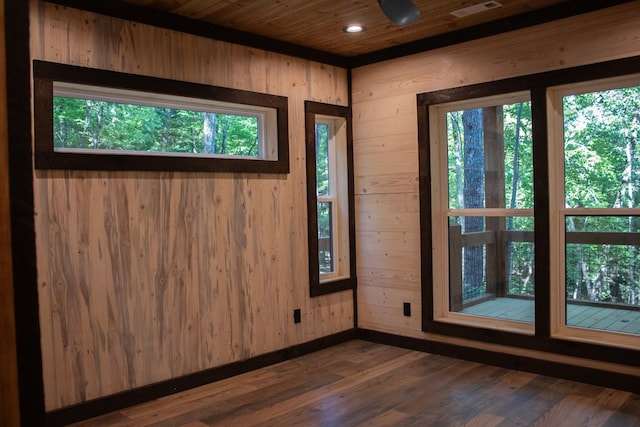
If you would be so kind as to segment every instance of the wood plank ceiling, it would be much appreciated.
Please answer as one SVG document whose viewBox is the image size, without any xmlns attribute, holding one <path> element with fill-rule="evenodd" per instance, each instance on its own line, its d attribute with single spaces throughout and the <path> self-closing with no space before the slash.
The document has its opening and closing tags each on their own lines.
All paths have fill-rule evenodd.
<svg viewBox="0 0 640 427">
<path fill-rule="evenodd" d="M 353 57 L 464 29 L 502 20 L 502 25 L 506 20 L 532 12 L 544 13 L 546 9 L 551 16 L 560 5 L 576 2 L 568 0 L 498 0 L 502 7 L 483 11 L 477 14 L 461 18 L 454 17 L 450 12 L 473 5 L 495 2 L 478 0 L 413 0 L 421 12 L 421 17 L 417 23 L 406 27 L 397 26 L 388 20 L 375 0 L 123 0 L 127 3 L 226 27 L 347 57 Z M 366 26 L 366 31 L 358 34 L 348 34 L 342 31 L 346 26 L 355 23 Z"/>
</svg>

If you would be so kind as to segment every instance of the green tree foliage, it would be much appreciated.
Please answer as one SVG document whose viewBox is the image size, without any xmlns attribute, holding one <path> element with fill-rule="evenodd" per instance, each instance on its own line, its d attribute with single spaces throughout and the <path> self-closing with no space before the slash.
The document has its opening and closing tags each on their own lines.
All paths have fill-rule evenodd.
<svg viewBox="0 0 640 427">
<path fill-rule="evenodd" d="M 220 154 L 257 157 L 259 153 L 258 140 L 258 118 L 251 116 L 207 113 L 188 110 L 134 105 L 92 100 L 58 97 L 54 97 L 54 148 L 74 148 L 172 153 L 213 154 Z M 205 144 L 205 130 L 209 130 L 209 144 Z M 207 124 L 215 123 L 212 128 L 207 129 Z"/>
<path fill-rule="evenodd" d="M 638 208 L 640 204 L 640 150 L 637 143 L 640 133 L 640 86 L 568 96 L 564 98 L 564 140 L 565 204 L 567 208 Z M 567 217 L 565 227 L 567 233 L 586 232 L 593 243 L 567 243 L 566 248 L 566 290 L 568 298 L 640 305 L 640 242 L 622 245 L 596 243 L 608 233 L 640 233 L 640 216 L 634 215 L 573 215 Z M 484 158 L 475 151 L 479 137 L 475 131 L 481 124 L 480 115 L 469 110 L 452 112 L 447 115 L 449 178 L 449 207 L 455 209 L 483 206 L 477 199 L 483 197 L 482 178 L 477 176 L 477 170 L 484 170 Z M 518 209 L 531 209 L 534 205 L 532 121 L 530 101 L 502 106 L 503 116 L 505 208 Z M 533 242 L 514 242 L 509 245 L 508 256 L 509 293 L 533 294 Z M 533 230 L 533 217 L 507 217 L 506 230 Z M 464 277 L 464 287 L 476 286 Z M 476 265 L 482 254 L 476 254 Z M 459 217 L 459 221 L 465 226 L 464 218 Z M 465 257 L 464 264 L 473 263 Z"/>
<path fill-rule="evenodd" d="M 564 98 L 565 190 L 565 205 L 571 208 L 636 208 L 640 206 L 640 154 L 638 150 L 638 139 L 640 127 L 640 87 L 625 88 L 568 96 Z M 634 245 L 588 244 L 568 244 L 566 252 L 567 293 L 569 298 L 640 305 L 640 276 L 637 272 L 640 267 L 640 241 Z M 566 219 L 566 232 L 591 232 L 640 233 L 640 216 L 571 216 Z"/>
<path fill-rule="evenodd" d="M 321 273 L 328 273 L 333 271 L 332 230 L 332 203 L 328 201 L 318 203 L 317 215 L 319 247 L 319 265 Z M 318 196 L 330 196 L 330 169 L 329 157 L 330 127 L 326 124 L 318 123 L 315 128 L 316 132 L 316 187 Z"/>
<path fill-rule="evenodd" d="M 513 209 L 533 209 L 533 152 L 531 108 L 531 102 L 523 102 L 503 106 L 504 137 L 505 151 L 505 185 L 506 207 Z M 532 227 L 532 218 L 513 218 L 516 222 L 515 229 L 519 229 L 516 221 L 525 221 L 521 226 Z"/>
<path fill-rule="evenodd" d="M 564 98 L 565 136 L 565 197 L 567 207 L 611 208 L 616 207 L 634 207 L 640 205 L 640 177 L 639 154 L 637 148 L 638 132 L 640 128 L 640 87 L 635 87 L 569 96 Z"/>
<path fill-rule="evenodd" d="M 329 185 L 330 185 L 329 168 L 329 126 L 325 124 L 316 124 L 316 174 L 317 194 L 321 196 L 329 195 L 330 190 Z"/>
<path fill-rule="evenodd" d="M 503 106 L 503 120 L 504 126 L 503 133 L 505 149 L 505 206 L 511 209 L 530 209 L 534 207 L 533 196 L 533 152 L 531 102 L 526 101 Z M 523 295 L 534 295 L 534 247 L 533 242 L 513 242 L 509 241 L 507 250 L 508 288 L 508 293 Z M 533 217 L 527 216 L 507 217 L 506 230 L 520 230 L 533 231 Z"/>
</svg>

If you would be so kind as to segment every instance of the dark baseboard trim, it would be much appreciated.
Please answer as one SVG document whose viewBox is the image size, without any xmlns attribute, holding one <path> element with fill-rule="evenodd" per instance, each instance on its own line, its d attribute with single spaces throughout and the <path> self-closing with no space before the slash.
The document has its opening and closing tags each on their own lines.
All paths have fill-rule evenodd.
<svg viewBox="0 0 640 427">
<path fill-rule="evenodd" d="M 640 378 L 636 376 L 597 369 L 583 367 L 529 357 L 515 355 L 421 339 L 402 336 L 364 329 L 357 329 L 357 338 L 362 340 L 440 355 L 495 366 L 522 371 L 604 387 L 617 389 L 634 393 L 640 393 Z"/>
<path fill-rule="evenodd" d="M 46 413 L 46 426 L 61 426 L 87 419 L 179 392 L 217 381 L 298 357 L 310 353 L 355 339 L 356 335 L 356 328 L 349 330 L 248 359 L 181 377 L 119 393 Z"/>
</svg>

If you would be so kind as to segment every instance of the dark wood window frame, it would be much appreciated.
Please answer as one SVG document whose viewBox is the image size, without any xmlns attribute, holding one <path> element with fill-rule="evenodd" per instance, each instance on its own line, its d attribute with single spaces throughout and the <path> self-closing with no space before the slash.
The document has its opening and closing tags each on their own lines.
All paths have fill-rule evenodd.
<svg viewBox="0 0 640 427">
<path fill-rule="evenodd" d="M 473 85 L 417 94 L 417 118 L 418 126 L 420 217 L 422 314 L 422 330 L 426 332 L 503 345 L 549 352 L 640 367 L 640 350 L 616 347 L 607 345 L 574 341 L 552 337 L 550 317 L 551 313 L 550 292 L 550 236 L 548 160 L 547 111 L 547 88 L 554 86 L 627 75 L 640 72 L 640 56 L 622 59 Z M 495 329 L 442 322 L 434 319 L 433 260 L 431 254 L 432 240 L 429 105 L 507 94 L 520 91 L 530 91 L 533 125 L 534 214 L 534 242 L 536 249 L 535 282 L 535 334 L 529 335 Z"/>
<path fill-rule="evenodd" d="M 33 60 L 34 92 L 35 168 L 40 169 L 124 170 L 137 171 L 237 172 L 285 174 L 289 173 L 288 110 L 288 101 L 287 97 L 146 76 Z M 277 160 L 226 157 L 196 156 L 125 154 L 102 154 L 67 152 L 58 152 L 53 149 L 53 82 L 66 82 L 108 88 L 113 88 L 209 100 L 242 105 L 265 107 L 275 109 L 277 117 Z"/>
<path fill-rule="evenodd" d="M 350 107 L 341 106 L 310 101 L 305 101 L 305 130 L 306 152 L 307 195 L 308 233 L 309 272 L 310 295 L 313 297 L 356 288 L 357 284 L 356 273 L 355 244 L 354 188 L 353 162 L 352 116 Z M 319 249 L 318 237 L 316 162 L 316 133 L 315 128 L 317 115 L 345 118 L 347 126 L 347 139 L 346 144 L 348 177 L 347 178 L 348 200 L 349 277 L 337 279 L 333 281 L 321 282 L 320 277 L 318 254 Z"/>
</svg>

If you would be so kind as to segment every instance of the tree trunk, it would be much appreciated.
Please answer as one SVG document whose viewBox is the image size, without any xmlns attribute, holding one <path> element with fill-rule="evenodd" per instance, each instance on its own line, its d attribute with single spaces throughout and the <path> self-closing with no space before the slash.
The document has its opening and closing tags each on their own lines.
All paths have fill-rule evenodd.
<svg viewBox="0 0 640 427">
<path fill-rule="evenodd" d="M 85 104 L 85 117 L 82 134 L 83 136 L 81 144 L 79 148 L 87 147 L 90 142 L 90 134 L 89 130 L 91 121 L 91 105 L 92 101 L 86 99 Z"/>
<path fill-rule="evenodd" d="M 460 128 L 460 116 L 459 112 L 450 114 L 453 140 L 454 142 L 456 188 L 456 192 L 458 207 L 464 206 L 463 181 L 463 170 L 462 166 L 463 162 L 463 145 L 461 139 L 462 132 Z"/>
<path fill-rule="evenodd" d="M 590 275 L 589 266 L 585 259 L 584 255 L 583 244 L 577 244 L 574 249 L 577 253 L 578 263 L 576 270 L 576 276 L 575 283 L 576 288 L 573 294 L 575 299 L 580 300 L 592 300 L 591 296 L 595 294 L 595 285 L 591 280 Z M 567 219 L 568 232 L 576 232 L 577 230 L 574 217 L 568 216 Z M 565 278 L 565 282 L 567 282 L 567 278 Z"/>
<path fill-rule="evenodd" d="M 216 146 L 217 124 L 217 114 L 213 113 L 205 113 L 204 116 L 203 132 L 204 136 L 204 144 L 203 149 L 205 154 L 211 154 L 216 153 Z"/>
<path fill-rule="evenodd" d="M 105 102 L 99 100 L 99 107 L 97 113 L 97 123 L 92 138 L 92 142 L 93 148 L 100 148 L 101 135 L 103 127 L 105 108 Z"/>
<path fill-rule="evenodd" d="M 484 208 L 484 155 L 482 123 L 482 109 L 464 110 L 462 117 L 464 132 L 464 182 L 463 186 L 464 208 Z M 463 264 L 463 282 L 467 285 L 474 296 L 479 293 L 484 281 L 483 248 L 479 246 L 465 248 Z M 484 225 L 484 218 L 467 216 L 464 220 L 463 227 L 463 233 L 483 231 Z"/>
<path fill-rule="evenodd" d="M 229 121 L 228 116 L 223 116 L 222 126 L 221 133 L 221 146 L 220 153 L 225 154 L 227 154 L 227 134 L 229 126 Z"/>
<path fill-rule="evenodd" d="M 168 147 L 170 144 L 170 130 L 172 118 L 172 109 L 168 108 L 164 108 L 164 114 L 162 122 L 163 126 L 161 138 L 161 152 L 166 152 Z"/>
<path fill-rule="evenodd" d="M 637 131 L 633 131 L 627 136 L 625 149 L 626 159 L 626 166 L 622 174 L 620 185 L 613 208 L 634 208 L 636 195 L 634 193 L 634 176 L 636 173 L 634 169 L 634 160 L 636 156 L 637 135 Z M 627 283 L 628 291 L 629 295 L 624 302 L 635 304 L 636 285 L 637 281 L 636 276 L 636 270 L 638 267 L 638 251 L 637 246 L 629 246 L 630 257 L 633 264 L 628 267 L 625 279 Z M 637 231 L 635 225 L 636 217 L 628 216 L 627 232 L 633 232 Z M 633 119 L 633 129 L 640 127 L 640 112 L 636 112 Z M 612 258 L 611 263 L 615 265 L 619 261 Z M 606 258 L 607 264 L 610 259 Z"/>
<path fill-rule="evenodd" d="M 638 173 L 634 168 L 634 161 L 637 155 L 637 133 L 640 126 L 640 112 L 636 112 L 634 116 L 634 132 L 628 137 L 626 151 L 628 167 L 627 194 L 628 200 L 627 207 L 632 208 L 636 207 L 635 199 L 638 197 L 634 192 L 634 176 Z M 629 246 L 631 257 L 633 263 L 628 270 L 628 279 L 630 286 L 626 302 L 630 304 L 636 304 L 636 288 L 638 281 L 636 272 L 640 267 L 638 259 L 638 246 Z M 640 231 L 636 229 L 635 224 L 637 217 L 630 216 L 628 220 L 628 232 L 635 232 Z"/>
<path fill-rule="evenodd" d="M 60 117 L 58 120 L 58 130 L 56 134 L 56 138 L 59 142 L 54 145 L 61 147 L 67 147 L 68 125 L 66 118 Z M 57 108 L 58 108 L 60 112 L 64 112 L 65 106 L 65 99 L 60 99 L 60 103 Z"/>
<path fill-rule="evenodd" d="M 521 121 L 522 115 L 523 103 L 519 103 L 517 117 L 516 122 L 515 137 L 514 146 L 513 169 L 512 187 L 511 192 L 510 209 L 515 209 L 516 205 L 518 183 L 519 181 L 519 160 L 520 138 L 520 133 Z M 509 219 L 509 229 L 511 229 L 512 223 L 512 216 Z"/>
<path fill-rule="evenodd" d="M 515 209 L 516 205 L 517 193 L 519 178 L 519 161 L 520 139 L 520 132 L 522 115 L 523 103 L 521 102 L 518 107 L 515 132 L 514 151 L 512 167 L 513 171 L 511 195 L 509 206 L 510 209 Z M 510 283 L 512 279 L 511 271 L 513 267 L 513 242 L 509 241 L 507 252 L 508 256 L 507 263 L 507 275 Z M 511 215 L 507 220 L 507 230 L 513 230 L 513 218 Z"/>
</svg>

